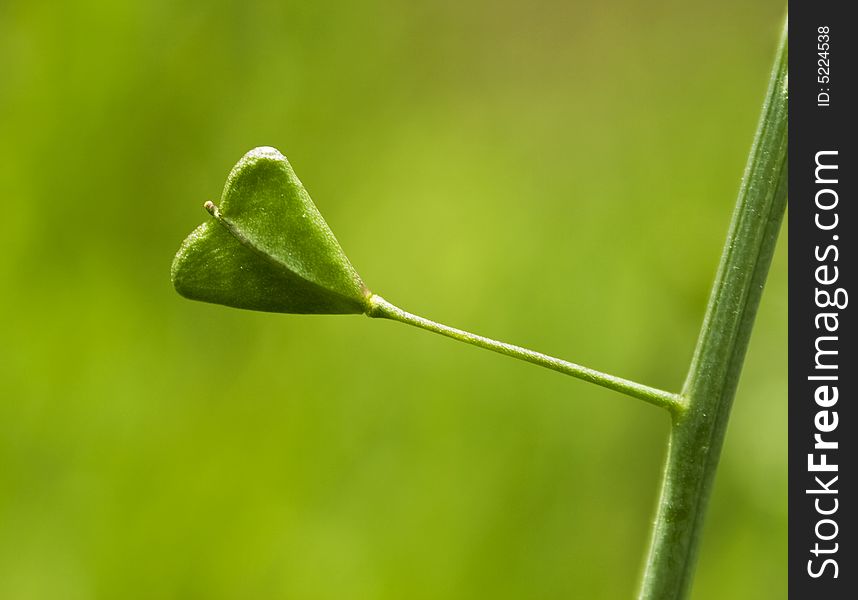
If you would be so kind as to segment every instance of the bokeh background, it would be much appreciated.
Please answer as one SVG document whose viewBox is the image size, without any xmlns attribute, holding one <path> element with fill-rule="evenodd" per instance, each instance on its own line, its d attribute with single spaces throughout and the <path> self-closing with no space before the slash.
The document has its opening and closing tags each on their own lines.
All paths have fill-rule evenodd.
<svg viewBox="0 0 858 600">
<path fill-rule="evenodd" d="M 202 202 L 218 198 L 229 169 L 248 148 L 275 145 L 287 155 L 369 287 L 410 311 L 657 386 L 678 390 L 691 354 L 767 82 L 785 6 L 774 0 L 706 2 L 378 0 L 366 2 L 87 1 L 59 2 L 0 2 L 0 281 L 0 599 L 111 598 L 466 599 L 613 599 L 633 596 L 648 537 L 668 429 L 667 417 L 649 405 L 549 372 L 406 327 L 359 317 L 306 317 L 251 313 L 183 300 L 171 288 L 168 268 L 181 241 L 204 217 Z M 731 421 L 700 556 L 694 599 L 774 599 L 786 597 L 786 252 L 781 237 Z"/>
</svg>

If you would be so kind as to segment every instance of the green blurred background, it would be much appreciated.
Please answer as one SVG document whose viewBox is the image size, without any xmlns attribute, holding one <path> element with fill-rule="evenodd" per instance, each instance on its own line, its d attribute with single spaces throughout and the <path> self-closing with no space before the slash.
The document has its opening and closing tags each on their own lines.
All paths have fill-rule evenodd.
<svg viewBox="0 0 858 600">
<path fill-rule="evenodd" d="M 251 146 L 273 145 L 285 152 L 370 288 L 410 311 L 647 383 L 678 390 L 691 353 L 764 93 L 784 10 L 782 1 L 667 2 L 382 0 L 366 2 L 37 2 L 0 2 L 0 180 L 4 189 L 0 256 L 0 599 L 111 598 L 468 599 L 611 599 L 632 597 L 647 542 L 668 429 L 667 416 L 649 405 L 540 369 L 403 326 L 359 317 L 306 317 L 252 313 L 183 300 L 170 287 L 169 264 L 183 237 L 205 218 L 202 201 L 218 198 L 229 168 Z M 786 597 L 786 252 L 782 237 L 749 352 L 705 530 L 694 594 L 697 599 L 774 599 Z"/>
</svg>

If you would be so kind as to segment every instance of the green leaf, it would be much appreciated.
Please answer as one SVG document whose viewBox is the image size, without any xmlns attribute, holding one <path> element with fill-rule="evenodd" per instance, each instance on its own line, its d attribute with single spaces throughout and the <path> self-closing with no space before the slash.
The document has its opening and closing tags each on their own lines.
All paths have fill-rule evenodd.
<svg viewBox="0 0 858 600">
<path fill-rule="evenodd" d="M 213 217 L 193 231 L 179 249 L 172 266 L 172 280 L 177 291 L 187 298 L 245 309 L 289 313 L 361 313 L 367 311 L 370 292 L 363 283 L 285 157 L 274 148 L 261 147 L 250 151 L 232 169 L 224 188 L 220 209 L 209 201 L 204 205 Z"/>
</svg>

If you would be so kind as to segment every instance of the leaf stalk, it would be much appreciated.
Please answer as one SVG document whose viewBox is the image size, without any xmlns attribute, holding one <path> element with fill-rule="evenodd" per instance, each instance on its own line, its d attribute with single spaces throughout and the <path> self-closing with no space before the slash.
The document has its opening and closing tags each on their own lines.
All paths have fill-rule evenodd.
<svg viewBox="0 0 858 600">
<path fill-rule="evenodd" d="M 377 295 L 372 295 L 370 299 L 370 309 L 367 314 L 371 317 L 391 319 L 443 335 L 450 338 L 541 366 L 622 393 L 668 410 L 673 414 L 681 414 L 684 407 L 682 400 L 679 395 L 634 382 L 528 349 L 475 334 L 441 324 L 405 311 L 399 308 Z"/>
</svg>

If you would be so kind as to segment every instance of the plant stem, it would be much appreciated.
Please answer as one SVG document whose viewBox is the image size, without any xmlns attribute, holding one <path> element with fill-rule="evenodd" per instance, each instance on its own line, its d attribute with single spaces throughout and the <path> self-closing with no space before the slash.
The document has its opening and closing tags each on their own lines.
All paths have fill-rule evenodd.
<svg viewBox="0 0 858 600">
<path fill-rule="evenodd" d="M 682 394 L 688 410 L 674 416 L 659 505 L 639 598 L 649 600 L 678 600 L 686 597 L 690 589 L 704 517 L 723 442 L 730 411 L 759 302 L 787 202 L 787 30 L 785 26 L 781 39 L 760 121 L 744 175 L 741 188 L 702 328 Z"/>
<path fill-rule="evenodd" d="M 678 395 L 607 374 L 573 363 L 524 348 L 477 335 L 441 324 L 407 312 L 395 306 L 376 294 L 370 298 L 370 309 L 367 314 L 371 317 L 377 317 L 391 319 L 443 335 L 447 337 L 545 367 L 628 395 L 666 409 L 675 414 L 682 412 L 682 403 Z"/>
</svg>

